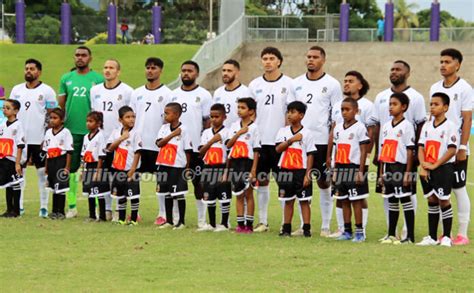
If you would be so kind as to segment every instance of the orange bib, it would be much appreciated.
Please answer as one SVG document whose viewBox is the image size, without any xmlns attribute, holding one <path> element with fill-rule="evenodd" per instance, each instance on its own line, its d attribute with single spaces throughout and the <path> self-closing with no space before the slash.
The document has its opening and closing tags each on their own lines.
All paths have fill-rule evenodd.
<svg viewBox="0 0 474 293">
<path fill-rule="evenodd" d="M 430 163 L 434 163 L 438 160 L 439 152 L 440 147 L 441 143 L 437 141 L 433 141 L 429 140 L 430 141 L 426 141 L 425 146 L 425 161 Z"/>
<path fill-rule="evenodd" d="M 125 170 L 127 160 L 128 152 L 126 149 L 118 148 L 115 151 L 113 160 L 112 165 L 113 168 L 119 170 Z"/>
<path fill-rule="evenodd" d="M 212 147 L 208 149 L 204 158 L 204 162 L 208 165 L 216 165 L 223 164 L 223 152 L 222 148 L 214 147 Z"/>
<path fill-rule="evenodd" d="M 84 162 L 89 163 L 95 162 L 93 155 L 91 151 L 86 151 L 84 154 L 83 158 Z"/>
<path fill-rule="evenodd" d="M 13 146 L 14 142 L 13 139 L 3 138 L 1 138 L 0 141 L 0 159 L 1 159 L 7 156 L 12 156 L 13 154 Z"/>
<path fill-rule="evenodd" d="M 160 150 L 157 159 L 156 163 L 159 164 L 164 164 L 173 166 L 175 164 L 177 153 L 177 145 L 167 143 L 164 147 L 163 146 Z"/>
<path fill-rule="evenodd" d="M 336 163 L 341 164 L 350 164 L 349 155 L 350 155 L 351 145 L 349 144 L 337 144 L 336 159 Z"/>
<path fill-rule="evenodd" d="M 302 149 L 288 148 L 284 153 L 282 160 L 281 167 L 281 168 L 288 169 L 303 169 L 303 162 Z"/>
<path fill-rule="evenodd" d="M 396 160 L 396 154 L 398 145 L 398 141 L 396 140 L 386 139 L 383 144 L 383 145 L 379 159 L 381 161 L 387 163 L 394 163 Z"/>
<path fill-rule="evenodd" d="M 61 156 L 62 150 L 61 148 L 49 148 L 47 152 L 47 156 L 49 159 L 54 158 Z"/>
<path fill-rule="evenodd" d="M 232 149 L 230 157 L 234 159 L 245 158 L 249 158 L 249 154 L 247 144 L 244 142 L 240 141 L 236 141 Z"/>
</svg>

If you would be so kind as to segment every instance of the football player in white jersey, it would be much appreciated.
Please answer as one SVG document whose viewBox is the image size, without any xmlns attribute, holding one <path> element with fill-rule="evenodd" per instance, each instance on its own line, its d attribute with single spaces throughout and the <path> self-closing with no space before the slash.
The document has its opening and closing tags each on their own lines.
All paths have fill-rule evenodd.
<svg viewBox="0 0 474 293">
<path fill-rule="evenodd" d="M 252 94 L 248 88 L 240 82 L 239 78 L 240 76 L 240 65 L 236 60 L 230 59 L 225 61 L 221 71 L 222 75 L 222 80 L 224 85 L 220 87 L 214 92 L 212 104 L 220 103 L 224 105 L 226 112 L 226 117 L 227 117 L 224 121 L 224 126 L 229 127 L 235 122 L 239 120 L 237 113 L 237 102 L 239 98 L 252 97 Z"/>
<path fill-rule="evenodd" d="M 346 73 L 344 80 L 344 90 L 343 92 L 346 97 L 350 97 L 357 101 L 358 107 L 358 112 L 356 115 L 356 120 L 362 123 L 367 129 L 368 134 L 371 139 L 375 123 L 371 119 L 374 107 L 373 103 L 365 97 L 370 87 L 368 82 L 359 71 L 350 71 Z M 336 204 L 336 216 L 338 227 L 338 231 L 329 235 L 332 238 L 338 238 L 344 231 L 344 225 L 342 201 L 337 199 Z M 338 101 L 335 105 L 332 111 L 332 117 L 333 129 L 336 125 L 344 122 L 341 109 L 342 101 Z M 364 233 L 368 220 L 368 203 L 366 199 L 363 199 L 362 206 L 362 213 Z M 371 140 L 369 144 L 366 146 L 367 158 L 369 158 L 373 147 L 373 140 Z M 365 172 L 367 172 L 371 161 L 367 160 L 365 166 Z M 368 183 L 367 176 L 365 176 L 364 185 L 368 191 Z M 329 142 L 330 148 L 332 151 L 332 132 L 331 132 Z M 328 158 L 333 154 L 328 153 Z M 329 159 L 326 164 L 330 164 Z"/>
<path fill-rule="evenodd" d="M 40 197 L 40 207 L 39 216 L 45 218 L 48 216 L 48 194 L 45 187 L 45 169 L 46 156 L 40 147 L 43 141 L 46 128 L 46 116 L 49 111 L 56 107 L 56 92 L 49 86 L 40 81 L 42 70 L 42 65 L 40 61 L 33 59 L 28 59 L 25 63 L 25 68 L 24 77 L 26 82 L 17 85 L 11 90 L 10 98 L 19 101 L 21 105 L 18 115 L 18 120 L 22 123 L 25 133 L 27 148 L 27 156 L 26 160 L 30 163 L 35 165 L 38 177 L 38 186 Z M 22 194 L 20 207 L 23 211 L 23 203 L 25 184 L 22 184 Z"/>
<path fill-rule="evenodd" d="M 121 125 L 119 121 L 118 111 L 122 106 L 129 105 L 131 96 L 133 89 L 119 79 L 121 71 L 121 67 L 119 61 L 115 59 L 108 59 L 103 66 L 103 74 L 106 82 L 91 87 L 90 96 L 91 110 L 101 112 L 103 115 L 103 135 L 106 141 L 109 138 L 113 131 Z M 109 193 L 104 196 L 106 204 L 106 219 L 111 220 L 112 218 L 112 199 Z M 110 169 L 113 157 L 113 152 L 107 152 L 107 158 L 104 163 L 103 169 Z"/>
<path fill-rule="evenodd" d="M 379 150 L 381 146 L 382 140 L 380 136 L 380 127 L 392 119 L 389 111 L 389 104 L 390 98 L 393 93 L 405 93 L 410 99 L 408 110 L 403 114 L 409 123 L 414 124 L 417 143 L 421 129 L 426 119 L 426 110 L 424 98 L 420 93 L 407 84 L 410 76 L 410 65 L 406 62 L 402 60 L 396 60 L 392 65 L 390 71 L 389 78 L 392 85 L 391 87 L 379 93 L 376 97 L 374 103 L 374 109 L 372 117 L 375 127 L 373 133 L 373 139 L 375 146 L 374 164 L 378 167 Z M 416 186 L 416 180 L 414 180 L 411 188 L 412 194 L 411 199 L 415 212 L 417 207 Z M 418 162 L 417 154 L 415 149 L 414 154 L 414 159 L 412 172 L 416 174 L 417 170 Z M 384 198 L 384 210 L 388 228 L 388 199 Z M 400 238 L 406 239 L 406 224 L 405 223 Z M 381 186 L 377 183 L 376 188 L 376 193 L 382 193 Z M 378 169 L 377 174 L 381 174 Z M 386 237 L 380 239 L 382 240 L 386 238 Z"/>
<path fill-rule="evenodd" d="M 190 162 L 190 168 L 194 175 L 192 180 L 195 194 L 198 217 L 198 228 L 206 227 L 206 213 L 207 207 L 203 200 L 203 187 L 201 181 L 201 174 L 204 164 L 203 160 L 199 157 L 199 153 L 198 148 L 200 144 L 200 140 L 202 131 L 210 127 L 210 109 L 212 102 L 212 95 L 205 89 L 198 85 L 196 81 L 199 75 L 199 66 L 196 62 L 188 60 L 184 62 L 181 67 L 181 76 L 182 86 L 173 91 L 171 97 L 171 102 L 175 102 L 180 104 L 182 108 L 182 113 L 180 120 L 184 126 L 189 129 L 191 137 L 193 151 Z"/>
<path fill-rule="evenodd" d="M 333 203 L 331 196 L 330 182 L 327 173 L 330 166 L 326 166 L 326 161 L 328 146 L 329 131 L 331 126 L 331 114 L 336 103 L 342 100 L 341 84 L 333 77 L 328 74 L 324 71 L 324 66 L 326 59 L 326 54 L 324 48 L 317 46 L 313 46 L 306 52 L 306 60 L 307 72 L 294 80 L 293 85 L 296 100 L 300 101 L 306 104 L 307 108 L 306 114 L 302 122 L 304 126 L 311 130 L 315 138 L 316 148 L 316 152 L 314 158 L 313 168 L 318 170 L 318 175 L 317 183 L 320 190 L 320 202 L 322 222 L 321 231 L 320 235 L 326 237 L 330 235 L 330 223 L 332 215 Z M 294 232 L 293 235 L 302 235 L 301 229 Z"/>
<path fill-rule="evenodd" d="M 277 48 L 271 47 L 265 47 L 261 53 L 261 60 L 264 71 L 263 75 L 253 80 L 249 85 L 251 92 L 257 103 L 256 122 L 259 128 L 262 148 L 260 154 L 257 171 L 258 187 L 257 191 L 258 205 L 259 223 L 254 230 L 256 232 L 265 232 L 269 230 L 268 225 L 268 205 L 270 196 L 269 181 L 270 172 L 276 172 L 278 168 L 278 163 L 280 155 L 276 152 L 275 145 L 275 141 L 278 130 L 286 125 L 286 119 L 285 115 L 287 105 L 294 100 L 292 85 L 292 79 L 281 72 L 280 67 L 283 61 L 283 57 L 281 53 Z"/>
<path fill-rule="evenodd" d="M 145 75 L 147 80 L 146 84 L 134 90 L 129 104 L 136 114 L 136 123 L 135 127 L 141 136 L 143 145 L 141 155 L 141 164 L 139 172 L 144 173 L 144 172 L 152 174 L 156 172 L 156 161 L 159 150 L 155 142 L 159 131 L 163 123 L 163 115 L 165 106 L 172 91 L 167 86 L 162 83 L 160 78 L 164 67 L 164 63 L 160 58 L 150 57 L 145 61 Z M 158 201 L 159 211 L 154 223 L 159 226 L 166 224 L 165 200 L 164 196 L 158 196 Z"/>
<path fill-rule="evenodd" d="M 469 151 L 468 145 L 472 122 L 472 86 L 458 75 L 463 59 L 462 53 L 456 49 L 449 48 L 442 51 L 440 59 L 440 72 L 443 79 L 433 84 L 430 90 L 430 96 L 437 92 L 444 93 L 449 96 L 450 100 L 449 109 L 446 115 L 447 119 L 453 122 L 458 128 L 460 132 L 460 144 L 456 154 L 454 169 L 455 180 L 453 186 L 453 190 L 457 200 L 458 210 L 459 231 L 456 237 L 453 241 L 453 245 L 467 245 L 469 241 L 467 233 L 470 216 L 470 201 L 466 187 L 467 170 Z"/>
</svg>

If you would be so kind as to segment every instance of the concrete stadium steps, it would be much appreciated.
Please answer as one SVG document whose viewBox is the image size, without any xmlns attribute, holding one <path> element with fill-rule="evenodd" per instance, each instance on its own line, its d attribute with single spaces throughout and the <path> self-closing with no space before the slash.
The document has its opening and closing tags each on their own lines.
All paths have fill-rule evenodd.
<svg viewBox="0 0 474 293">
<path fill-rule="evenodd" d="M 474 85 L 474 43 L 463 42 L 455 43 L 350 43 L 317 43 L 327 51 L 327 57 L 325 71 L 335 77 L 342 83 L 345 73 L 350 70 L 356 70 L 361 72 L 369 82 L 371 88 L 367 97 L 373 100 L 378 93 L 390 85 L 388 77 L 390 67 L 393 61 L 400 59 L 404 60 L 410 64 L 412 69 L 409 81 L 410 85 L 423 94 L 427 102 L 430 86 L 441 78 L 439 72 L 439 54 L 441 50 L 449 47 L 456 48 L 463 53 L 464 60 L 459 74 L 470 83 Z M 256 77 L 262 74 L 262 67 L 260 61 L 260 51 L 267 46 L 274 46 L 280 49 L 284 58 L 281 72 L 294 78 L 305 72 L 305 54 L 308 48 L 316 43 L 249 43 L 244 45 L 233 54 L 233 58 L 241 62 L 241 81 L 246 84 Z M 210 90 L 214 90 L 221 85 L 220 69 L 216 69 L 204 78 L 201 84 Z"/>
</svg>

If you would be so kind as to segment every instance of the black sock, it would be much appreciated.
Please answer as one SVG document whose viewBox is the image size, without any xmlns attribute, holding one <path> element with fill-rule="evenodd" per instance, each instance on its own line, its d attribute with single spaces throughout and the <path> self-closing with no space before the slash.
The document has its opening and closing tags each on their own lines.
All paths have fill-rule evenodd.
<svg viewBox="0 0 474 293">
<path fill-rule="evenodd" d="M 412 240 L 410 241 L 415 242 L 414 228 L 415 222 L 415 216 L 414 207 L 410 196 L 405 196 L 407 197 L 403 197 L 400 199 L 403 209 L 405 218 L 405 222 L 407 227 L 407 239 Z"/>
<path fill-rule="evenodd" d="M 363 233 L 363 227 L 362 223 L 358 224 L 356 222 L 355 227 L 355 232 L 361 234 L 359 233 Z"/>
<path fill-rule="evenodd" d="M 131 221 L 136 222 L 138 217 L 138 212 L 139 208 L 140 200 L 139 198 L 135 198 L 130 200 L 131 210 Z"/>
<path fill-rule="evenodd" d="M 94 219 L 96 219 L 96 201 L 94 197 L 90 197 L 88 198 L 89 210 L 89 218 Z"/>
<path fill-rule="evenodd" d="M 282 229 L 284 233 L 292 234 L 291 233 L 291 223 L 287 223 L 283 224 L 283 229 Z"/>
<path fill-rule="evenodd" d="M 230 202 L 223 202 L 225 203 L 221 203 L 221 215 L 222 213 L 221 221 L 221 225 L 228 227 L 229 218 L 230 208 Z"/>
<path fill-rule="evenodd" d="M 303 224 L 303 231 L 310 231 L 311 229 L 311 224 Z"/>
<path fill-rule="evenodd" d="M 56 195 L 58 199 L 58 207 L 57 205 L 58 213 L 65 215 L 65 209 L 66 197 L 65 193 L 60 193 Z"/>
<path fill-rule="evenodd" d="M 13 196 L 11 192 L 9 192 L 10 188 L 7 188 L 6 191 L 6 204 L 7 208 L 6 212 L 9 213 L 11 213 L 13 210 Z"/>
<path fill-rule="evenodd" d="M 118 204 L 119 220 L 121 221 L 125 221 L 126 219 L 126 211 L 127 201 L 126 197 L 125 197 L 118 199 Z"/>
<path fill-rule="evenodd" d="M 242 228 L 245 227 L 245 217 L 242 215 L 239 216 L 238 214 L 236 218 L 238 226 Z"/>
<path fill-rule="evenodd" d="M 165 210 L 167 223 L 173 225 L 173 198 L 169 196 L 165 196 Z"/>
<path fill-rule="evenodd" d="M 213 227 L 215 228 L 216 226 L 216 204 L 214 201 L 213 203 L 209 203 L 207 204 L 208 210 L 209 224 Z"/>
<path fill-rule="evenodd" d="M 443 208 L 441 208 L 442 217 L 443 227 L 443 236 L 447 237 L 451 237 L 451 233 L 453 216 L 453 212 L 451 204 L 449 204 L 449 205 Z"/>
<path fill-rule="evenodd" d="M 106 221 L 106 213 L 105 202 L 105 198 L 103 197 L 99 197 L 98 201 L 99 203 L 99 219 L 105 221 Z"/>
<path fill-rule="evenodd" d="M 394 236 L 395 238 L 396 232 L 396 228 L 399 216 L 399 199 L 394 196 L 393 196 L 388 199 L 389 219 L 389 224 L 388 235 L 390 236 Z"/>
<path fill-rule="evenodd" d="M 181 224 L 185 225 L 185 220 L 186 202 L 184 197 L 178 199 L 178 204 L 179 218 L 180 216 L 178 225 Z"/>
<path fill-rule="evenodd" d="M 428 203 L 428 218 L 429 230 L 429 234 L 432 239 L 436 241 L 437 239 L 437 232 L 440 215 L 439 205 L 436 203 Z"/>
<path fill-rule="evenodd" d="M 352 226 L 351 222 L 347 223 L 344 223 L 344 232 L 346 232 L 352 234 Z"/>
<path fill-rule="evenodd" d="M 53 193 L 52 198 L 52 213 L 56 214 L 57 212 L 58 214 L 58 199 L 55 193 Z"/>
<path fill-rule="evenodd" d="M 252 215 L 253 216 L 249 215 L 247 215 L 245 216 L 246 226 L 248 227 L 252 227 L 253 229 L 253 226 L 254 216 Z"/>
<path fill-rule="evenodd" d="M 17 216 L 21 215 L 20 214 L 20 205 L 21 189 L 20 185 L 10 187 L 9 190 L 11 187 L 12 198 L 13 209 L 13 213 Z"/>
</svg>

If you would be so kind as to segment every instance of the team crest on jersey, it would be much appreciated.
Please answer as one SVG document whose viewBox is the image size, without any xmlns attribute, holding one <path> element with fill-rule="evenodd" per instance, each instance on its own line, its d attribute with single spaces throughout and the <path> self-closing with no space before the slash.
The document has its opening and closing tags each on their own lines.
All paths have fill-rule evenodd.
<svg viewBox="0 0 474 293">
<path fill-rule="evenodd" d="M 65 84 L 68 86 L 70 86 L 72 83 L 72 81 L 67 81 Z"/>
<path fill-rule="evenodd" d="M 256 89 L 256 94 L 259 94 L 263 92 L 263 90 L 262 89 L 258 89 L 257 91 Z"/>
<path fill-rule="evenodd" d="M 20 99 L 20 95 L 16 95 L 15 94 L 14 99 L 18 99 L 16 100 Z"/>
<path fill-rule="evenodd" d="M 287 91 L 287 90 L 284 86 L 281 91 L 281 94 L 285 94 Z"/>
<path fill-rule="evenodd" d="M 16 129 L 12 131 L 12 136 L 15 136 L 17 134 L 17 130 Z"/>
<path fill-rule="evenodd" d="M 216 102 L 218 102 L 222 99 L 219 97 L 217 97 L 215 98 Z"/>
<path fill-rule="evenodd" d="M 44 98 L 44 96 L 43 95 L 39 95 L 38 100 L 38 101 L 42 101 Z"/>
<path fill-rule="evenodd" d="M 440 136 L 441 139 L 443 139 L 445 134 L 445 131 L 443 130 Z"/>
<path fill-rule="evenodd" d="M 173 97 L 172 100 L 173 102 L 177 100 L 177 97 Z"/>
<path fill-rule="evenodd" d="M 454 96 L 453 100 L 456 101 L 458 100 L 458 96 L 457 92 Z"/>
<path fill-rule="evenodd" d="M 138 96 L 137 99 L 139 102 L 142 98 L 143 100 L 143 96 Z"/>
<path fill-rule="evenodd" d="M 118 97 L 118 99 L 116 100 L 121 101 L 123 97 L 121 97 L 123 96 L 119 94 Z"/>
<path fill-rule="evenodd" d="M 348 137 L 349 140 L 352 140 L 354 137 L 354 133 L 350 133 L 350 135 Z"/>
<path fill-rule="evenodd" d="M 386 137 L 387 135 L 387 131 L 386 129 L 383 133 L 383 136 Z"/>
<path fill-rule="evenodd" d="M 196 97 L 196 101 L 194 102 L 199 103 L 200 103 L 200 99 L 201 101 L 200 97 Z"/>
<path fill-rule="evenodd" d="M 322 92 L 323 94 L 328 92 L 326 91 L 328 90 L 327 87 L 323 87 Z"/>
<path fill-rule="evenodd" d="M 456 137 L 454 134 L 451 138 L 451 141 L 454 143 L 456 143 Z"/>
<path fill-rule="evenodd" d="M 298 91 L 302 89 L 302 86 L 297 86 L 299 87 L 296 87 L 295 91 Z"/>
<path fill-rule="evenodd" d="M 96 99 L 100 99 L 102 97 L 99 95 L 95 95 L 94 99 L 95 98 Z"/>
<path fill-rule="evenodd" d="M 176 136 L 176 140 L 179 141 L 181 140 L 181 135 L 177 135 L 179 136 Z"/>
<path fill-rule="evenodd" d="M 384 99 L 381 99 L 380 102 L 382 104 L 386 102 L 388 100 Z"/>
<path fill-rule="evenodd" d="M 247 140 L 249 140 L 250 139 L 250 135 L 251 134 L 247 133 L 244 138 Z"/>
<path fill-rule="evenodd" d="M 163 100 L 163 96 L 161 96 L 158 98 L 158 102 L 161 103 Z"/>
<path fill-rule="evenodd" d="M 401 137 L 403 135 L 403 131 L 400 129 L 397 135 L 397 137 Z"/>
<path fill-rule="evenodd" d="M 131 143 L 128 139 L 125 143 L 126 148 L 127 147 L 131 145 Z"/>
<path fill-rule="evenodd" d="M 64 141 L 62 138 L 59 142 L 59 146 L 64 146 Z"/>
</svg>

